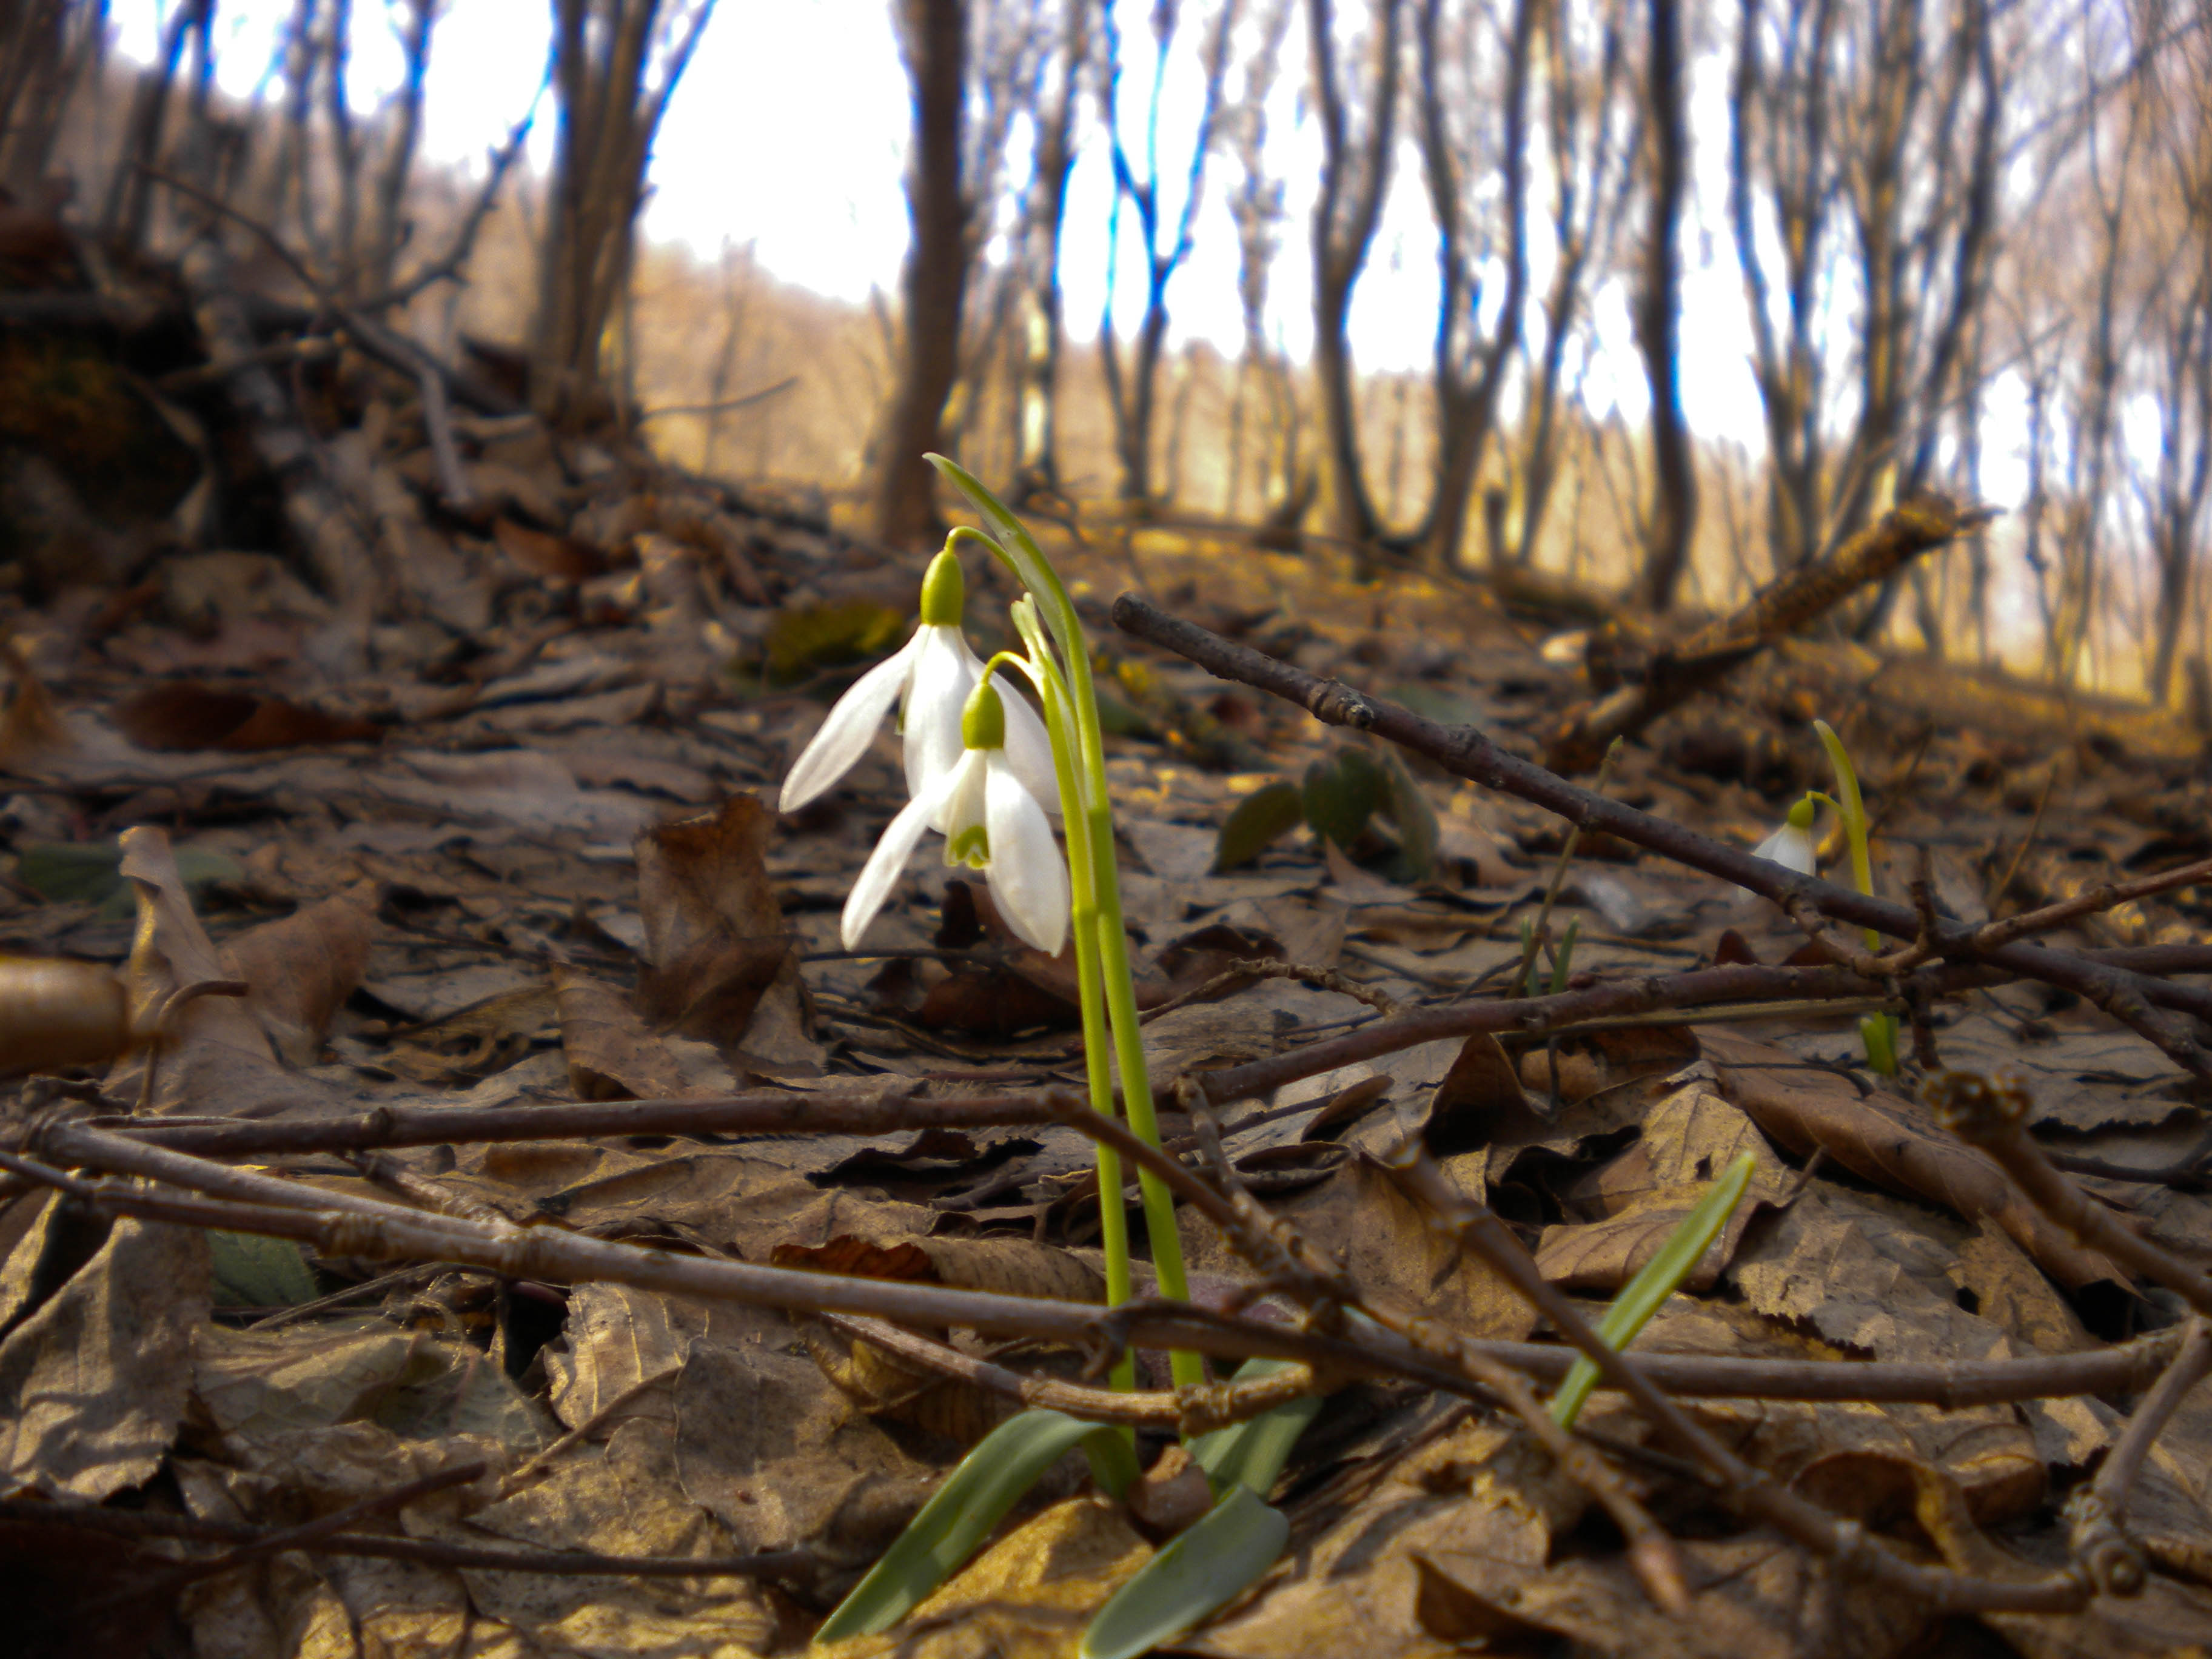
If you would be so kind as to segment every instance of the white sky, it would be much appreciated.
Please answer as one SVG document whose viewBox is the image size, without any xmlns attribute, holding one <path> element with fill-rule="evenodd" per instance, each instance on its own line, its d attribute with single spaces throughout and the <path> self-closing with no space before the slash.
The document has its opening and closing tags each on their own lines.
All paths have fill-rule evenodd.
<svg viewBox="0 0 2212 1659">
<path fill-rule="evenodd" d="M 908 234 L 902 184 L 909 107 L 887 0 L 722 0 L 659 134 L 644 229 L 654 240 L 683 241 L 710 260 L 726 243 L 753 242 L 758 261 L 780 278 L 849 301 L 895 284 Z M 1723 65 L 1706 60 L 1692 83 L 1692 125 L 1698 221 L 1685 236 L 1682 336 L 1686 414 L 1698 432 L 1764 450 L 1741 285 L 1724 217 L 1726 112 Z M 449 0 L 432 55 L 422 150 L 427 161 L 477 167 L 532 100 L 542 79 L 549 26 L 546 0 Z M 1436 277 L 1425 196 L 1410 166 L 1402 167 L 1354 307 L 1352 344 L 1363 367 L 1425 368 L 1431 351 Z M 1295 355 L 1310 342 L 1308 219 L 1319 140 L 1296 106 L 1306 56 L 1302 22 L 1292 23 L 1270 125 L 1278 171 L 1291 183 L 1281 257 L 1273 276 L 1270 323 Z M 1210 183 L 1194 256 L 1170 290 L 1176 343 L 1203 337 L 1232 355 L 1240 344 L 1236 241 L 1224 203 L 1231 167 L 1220 165 Z M 1072 186 L 1062 276 L 1072 329 L 1088 336 L 1104 303 L 1110 177 L 1101 144 L 1080 157 Z M 289 0 L 222 0 L 218 73 L 226 90 L 249 96 L 266 77 Z M 1598 345 L 1587 389 L 1599 410 L 1615 400 L 1632 422 L 1647 402 L 1625 305 L 1617 293 L 1599 298 Z M 2024 417 L 2000 387 L 1984 445 L 1984 495 L 2008 506 L 2025 495 Z M 380 0 L 356 0 L 356 100 L 366 109 L 397 79 L 400 54 Z M 1194 43 L 1183 40 L 1164 105 L 1163 155 L 1175 157 L 1196 116 L 1198 73 Z M 151 54 L 164 0 L 114 0 L 119 49 L 141 60 Z M 1150 39 L 1142 0 L 1123 0 L 1127 87 L 1139 98 L 1148 83 Z M 1141 292 L 1133 246 L 1123 248 L 1123 305 Z M 534 135 L 533 155 L 542 167 L 550 149 L 550 106 Z"/>
</svg>

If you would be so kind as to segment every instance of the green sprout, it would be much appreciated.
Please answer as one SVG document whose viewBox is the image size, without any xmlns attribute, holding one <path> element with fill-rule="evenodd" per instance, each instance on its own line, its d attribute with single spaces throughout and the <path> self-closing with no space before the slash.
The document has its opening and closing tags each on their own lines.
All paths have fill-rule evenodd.
<svg viewBox="0 0 2212 1659">
<path fill-rule="evenodd" d="M 1656 1252 L 1616 1296 L 1597 1328 L 1597 1334 L 1608 1347 L 1618 1350 L 1628 1345 L 1689 1276 L 1714 1240 L 1721 1235 L 1745 1191 L 1756 1164 L 1753 1154 L 1747 1151 L 1738 1155 Z M 1561 1427 L 1571 1429 L 1600 1376 L 1596 1366 L 1586 1357 L 1578 1357 L 1547 1407 Z"/>
<path fill-rule="evenodd" d="M 1814 729 L 1827 752 L 1836 776 L 1838 793 L 1834 802 L 1845 830 L 1854 884 L 1864 895 L 1874 896 L 1869 835 L 1869 823 L 1856 770 L 1841 739 L 1825 720 L 1814 720 Z M 1860 1021 L 1860 1032 L 1870 1068 L 1881 1075 L 1895 1076 L 1898 1070 L 1896 1040 L 1899 1027 L 1895 1017 L 1885 1012 L 1867 1016 Z M 1869 950 L 1880 951 L 1882 941 L 1880 931 L 1868 927 L 1864 933 Z"/>
</svg>

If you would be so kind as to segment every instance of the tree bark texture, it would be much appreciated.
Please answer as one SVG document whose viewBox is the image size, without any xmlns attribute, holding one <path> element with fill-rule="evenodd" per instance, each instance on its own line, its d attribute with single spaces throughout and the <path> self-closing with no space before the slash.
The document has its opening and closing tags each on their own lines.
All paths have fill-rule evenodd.
<svg viewBox="0 0 2212 1659">
<path fill-rule="evenodd" d="M 968 21 L 963 0 L 900 0 L 899 17 L 913 99 L 912 150 L 906 185 L 912 234 L 902 277 L 902 361 L 878 460 L 875 528 L 878 538 L 893 546 L 920 547 L 944 533 L 934 492 L 936 474 L 922 457 L 941 446 L 943 414 L 957 373 L 961 319 L 968 273 L 968 203 L 963 189 L 962 133 Z"/>
<path fill-rule="evenodd" d="M 1681 57 L 1681 19 L 1676 0 L 1651 0 L 1648 66 L 1648 137 L 1651 192 L 1643 277 L 1637 307 L 1636 331 L 1650 395 L 1655 493 L 1647 521 L 1643 589 L 1644 601 L 1656 613 L 1668 611 L 1690 553 L 1698 505 L 1694 458 L 1680 399 L 1679 232 L 1686 185 L 1688 133 Z"/>
</svg>

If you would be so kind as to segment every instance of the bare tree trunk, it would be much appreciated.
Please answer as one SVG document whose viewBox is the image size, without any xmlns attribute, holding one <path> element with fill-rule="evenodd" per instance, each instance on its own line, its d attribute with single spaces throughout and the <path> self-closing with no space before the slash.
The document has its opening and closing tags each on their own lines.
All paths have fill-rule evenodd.
<svg viewBox="0 0 2212 1659">
<path fill-rule="evenodd" d="M 1501 125 L 1494 158 L 1471 143 L 1465 157 L 1451 130 L 1439 32 L 1442 0 L 1423 0 L 1417 21 L 1422 154 L 1438 236 L 1440 294 L 1434 361 L 1436 457 L 1431 496 L 1415 540 L 1425 564 L 1437 570 L 1456 565 L 1466 535 L 1468 514 L 1512 353 L 1519 342 L 1527 276 L 1526 162 L 1528 69 L 1537 12 L 1534 0 L 1516 0 L 1504 50 Z M 1486 341 L 1479 336 L 1481 285 L 1477 257 L 1496 250 L 1471 246 L 1475 234 L 1462 180 L 1463 161 L 1492 162 L 1504 175 L 1505 289 L 1495 325 Z"/>
<path fill-rule="evenodd" d="M 1180 17 L 1180 0 L 1157 0 L 1151 11 L 1155 51 L 1153 81 L 1146 107 L 1143 170 L 1140 174 L 1123 135 L 1119 93 L 1121 67 L 1119 31 L 1111 4 L 1101 8 L 1104 57 L 1102 92 L 1116 191 L 1135 212 L 1146 272 L 1146 303 L 1129 368 L 1125 372 L 1111 317 L 1111 288 L 1099 338 L 1121 466 L 1121 496 L 1127 502 L 1146 502 L 1153 499 L 1152 455 L 1158 376 L 1169 322 L 1168 287 L 1193 250 L 1194 227 L 1221 109 L 1231 36 L 1240 9 L 1240 0 L 1221 0 L 1202 50 L 1205 76 L 1203 97 L 1185 177 L 1183 199 L 1171 233 L 1164 210 L 1158 132 L 1162 95 Z M 1109 261 L 1118 256 L 1118 235 L 1109 246 Z"/>
<path fill-rule="evenodd" d="M 608 412 L 602 360 L 605 335 L 631 274 L 636 218 L 654 136 L 714 9 L 714 0 L 692 0 L 688 10 L 672 0 L 554 0 L 554 82 L 561 118 L 540 260 L 538 307 L 532 335 L 532 402 L 541 413 L 565 426 L 605 419 Z"/>
<path fill-rule="evenodd" d="M 1088 57 L 1091 0 L 1065 0 L 1060 40 L 1049 69 L 1050 89 L 1041 88 L 1035 115 L 1037 137 L 1034 170 L 1025 214 L 1026 310 L 1017 398 L 1017 453 L 1012 497 L 1018 504 L 1033 495 L 1060 489 L 1057 391 L 1065 325 L 1060 265 L 1068 183 L 1076 155 L 1072 132 L 1079 87 Z"/>
<path fill-rule="evenodd" d="M 874 527 L 878 538 L 893 546 L 920 547 L 944 533 L 934 494 L 935 473 L 922 457 L 940 447 L 943 413 L 958 368 L 960 328 L 969 264 L 969 204 L 963 188 L 963 106 L 968 21 L 964 0 L 901 0 L 902 39 L 913 92 L 913 147 L 906 185 L 913 233 L 903 273 L 903 363 L 886 426 L 879 465 Z"/>
<path fill-rule="evenodd" d="M 368 241 L 354 291 L 360 298 L 381 294 L 392 287 L 398 258 L 408 238 L 409 227 L 404 217 L 405 197 L 419 143 L 423 104 L 423 89 L 437 14 L 436 0 L 410 0 L 400 36 L 404 73 L 392 114 L 377 184 Z"/>
<path fill-rule="evenodd" d="M 1653 611 L 1669 609 L 1691 547 L 1696 523 L 1698 493 L 1692 445 L 1681 408 L 1679 356 L 1680 277 L 1677 241 L 1686 183 L 1687 121 L 1682 70 L 1680 17 L 1675 0 L 1650 0 L 1647 145 L 1651 161 L 1651 192 L 1643 283 L 1638 298 L 1636 331 L 1650 392 L 1655 484 L 1644 550 L 1644 598 Z"/>
<path fill-rule="evenodd" d="M 1361 456 L 1352 360 L 1346 333 L 1349 308 L 1376 230 L 1390 173 L 1401 64 L 1400 39 L 1403 0 L 1374 0 L 1370 8 L 1370 66 L 1364 85 L 1366 131 L 1356 145 L 1339 79 L 1332 0 L 1308 0 L 1316 95 L 1323 142 L 1323 173 L 1314 216 L 1315 369 L 1321 393 L 1330 493 L 1336 533 L 1359 547 L 1372 547 L 1382 529 L 1365 480 Z"/>
<path fill-rule="evenodd" d="M 1559 413 L 1570 337 L 1583 306 L 1588 270 L 1605 269 L 1632 172 L 1613 143 L 1613 115 L 1621 70 L 1624 0 L 1605 0 L 1595 87 L 1585 105 L 1565 15 L 1553 12 L 1546 22 L 1547 125 L 1553 181 L 1553 233 L 1557 251 L 1552 279 L 1542 305 L 1545 340 L 1525 410 L 1520 463 L 1519 523 L 1510 544 L 1511 562 L 1526 566 L 1533 558 L 1560 466 Z"/>
<path fill-rule="evenodd" d="M 159 165 L 168 106 L 187 41 L 197 34 L 204 45 L 212 22 L 216 0 L 183 0 L 167 20 L 155 63 L 139 71 L 123 145 L 100 224 L 100 240 L 137 249 L 144 240 L 154 182 L 148 170 Z"/>
<path fill-rule="evenodd" d="M 1246 60 L 1243 90 L 1227 120 L 1241 174 L 1229 204 L 1239 245 L 1238 292 L 1244 337 L 1231 429 L 1231 476 L 1226 512 L 1236 512 L 1247 423 L 1246 398 L 1256 380 L 1265 438 L 1255 468 L 1260 512 L 1267 519 L 1285 511 L 1300 517 L 1301 421 L 1295 383 L 1289 363 L 1267 337 L 1265 319 L 1271 271 L 1279 253 L 1285 216 L 1285 183 L 1270 176 L 1266 167 L 1267 106 L 1291 20 L 1292 0 L 1266 0 L 1255 51 Z M 1275 527 L 1285 533 L 1296 527 L 1294 522 Z"/>
</svg>

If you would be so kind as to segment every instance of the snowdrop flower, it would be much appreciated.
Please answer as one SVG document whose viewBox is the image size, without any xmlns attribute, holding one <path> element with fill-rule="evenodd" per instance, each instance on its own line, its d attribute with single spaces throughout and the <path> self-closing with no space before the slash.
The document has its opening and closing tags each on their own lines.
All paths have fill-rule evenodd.
<svg viewBox="0 0 2212 1659">
<path fill-rule="evenodd" d="M 1810 876 L 1817 874 L 1816 840 L 1812 832 L 1817 809 L 1815 798 L 1809 793 L 1791 806 L 1782 826 L 1753 849 L 1751 856 L 1772 861 L 1798 873 Z M 1753 897 L 1749 890 L 1739 887 L 1735 890 L 1740 897 Z"/>
<path fill-rule="evenodd" d="M 987 679 L 967 698 L 961 719 L 962 752 L 896 816 L 872 852 L 842 913 L 842 936 L 846 950 L 855 950 L 896 882 L 926 827 L 941 826 L 947 838 L 945 863 L 982 870 L 998 911 L 1021 940 L 1049 954 L 1059 954 L 1070 925 L 1069 878 L 1043 807 L 1012 761 L 1008 742 L 1012 730 L 1010 702 Z"/>
<path fill-rule="evenodd" d="M 967 642 L 961 624 L 964 604 L 964 579 L 957 556 L 947 548 L 933 561 L 921 586 L 920 625 L 903 648 L 863 675 L 836 704 L 787 775 L 779 802 L 781 811 L 794 811 L 828 790 L 857 762 L 894 702 L 899 703 L 909 796 L 918 800 L 962 758 L 961 720 L 968 696 L 981 678 L 984 665 Z M 1056 805 L 1057 793 L 1049 742 L 1039 716 L 1018 697 L 1007 700 L 1005 745 L 1007 762 L 1035 799 Z M 940 805 L 927 827 L 945 830 Z"/>
</svg>

